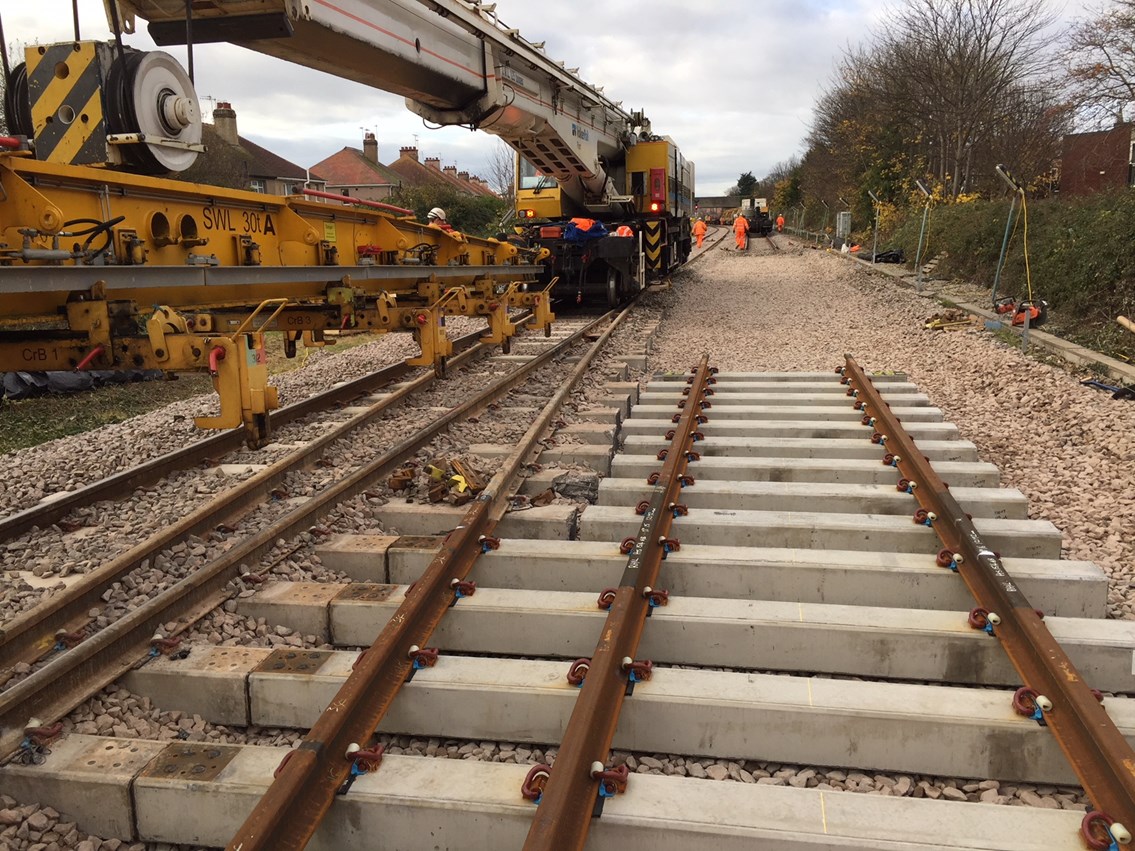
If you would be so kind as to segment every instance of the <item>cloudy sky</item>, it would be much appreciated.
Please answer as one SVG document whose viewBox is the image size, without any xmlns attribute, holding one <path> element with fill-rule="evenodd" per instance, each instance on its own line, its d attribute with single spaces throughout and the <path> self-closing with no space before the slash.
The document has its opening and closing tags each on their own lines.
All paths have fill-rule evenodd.
<svg viewBox="0 0 1135 851">
<path fill-rule="evenodd" d="M 879 0 L 651 0 L 496 0 L 499 18 L 531 41 L 546 41 L 546 54 L 581 69 L 581 75 L 630 108 L 644 108 L 656 132 L 671 136 L 697 165 L 698 195 L 721 194 L 746 170 L 762 177 L 776 163 L 802 151 L 812 104 L 844 49 L 871 26 L 885 23 L 886 9 Z M 227 45 L 202 45 L 195 48 L 196 86 L 207 115 L 216 100 L 233 103 L 240 133 L 306 168 L 348 145 L 360 147 L 364 127 L 377 133 L 381 161 L 396 158 L 399 146 L 417 144 L 422 154 L 488 176 L 487 161 L 499 141 L 490 135 L 452 128 L 430 129 L 404 107 L 403 98 Z M 0 0 L 0 10 L 7 42 L 18 47 L 72 38 L 69 0 Z M 84 38 L 109 38 L 101 0 L 78 0 Z M 1063 21 L 1075 18 L 1104 0 L 1044 0 Z M 126 37 L 128 46 L 154 49 L 145 33 Z M 185 48 L 167 48 L 184 64 Z"/>
</svg>

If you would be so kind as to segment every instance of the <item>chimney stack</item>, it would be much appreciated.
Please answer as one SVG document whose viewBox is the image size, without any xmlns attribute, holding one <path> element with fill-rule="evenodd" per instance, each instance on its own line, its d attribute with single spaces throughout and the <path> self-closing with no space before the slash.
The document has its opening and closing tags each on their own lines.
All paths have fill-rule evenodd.
<svg viewBox="0 0 1135 851">
<path fill-rule="evenodd" d="M 213 112 L 214 126 L 218 135 L 230 145 L 239 146 L 239 138 L 237 129 L 236 114 L 229 102 L 219 102 Z"/>
<path fill-rule="evenodd" d="M 429 157 L 425 159 L 425 165 L 436 170 L 441 171 L 440 158 L 436 157 Z"/>
<path fill-rule="evenodd" d="M 371 132 L 366 132 L 364 136 L 363 145 L 363 154 L 365 159 L 376 164 L 378 163 L 378 146 L 375 134 Z"/>
<path fill-rule="evenodd" d="M 418 160 L 418 150 L 416 146 L 411 146 L 407 147 L 405 146 L 400 148 L 400 157 L 404 157 L 412 160 L 416 163 Z"/>
</svg>

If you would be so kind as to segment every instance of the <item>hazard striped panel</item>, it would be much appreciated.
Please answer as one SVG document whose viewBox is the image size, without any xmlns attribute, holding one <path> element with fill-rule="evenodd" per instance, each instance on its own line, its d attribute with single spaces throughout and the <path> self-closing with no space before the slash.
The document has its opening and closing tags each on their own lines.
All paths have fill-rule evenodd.
<svg viewBox="0 0 1135 851">
<path fill-rule="evenodd" d="M 665 272 L 663 261 L 663 249 L 665 233 L 665 222 L 661 220 L 647 220 L 643 231 L 644 239 L 644 251 L 646 259 L 647 271 L 661 273 Z"/>
<path fill-rule="evenodd" d="M 102 101 L 102 70 L 96 42 L 81 42 L 29 48 L 26 52 L 29 96 L 36 143 L 37 159 L 66 164 L 99 164 L 107 161 L 105 120 Z"/>
</svg>

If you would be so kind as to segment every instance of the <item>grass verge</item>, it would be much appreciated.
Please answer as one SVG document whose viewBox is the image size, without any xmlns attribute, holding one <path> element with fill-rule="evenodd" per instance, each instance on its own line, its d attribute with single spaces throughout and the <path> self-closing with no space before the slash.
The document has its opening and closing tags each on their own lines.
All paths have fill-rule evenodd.
<svg viewBox="0 0 1135 851">
<path fill-rule="evenodd" d="M 203 374 L 183 374 L 175 380 L 144 382 L 109 386 L 80 393 L 46 396 L 16 401 L 0 399 L 0 455 L 59 438 L 81 433 L 152 411 L 175 402 L 212 392 L 211 378 Z M 270 332 L 267 336 L 270 375 L 301 369 L 305 362 L 302 345 L 294 359 L 288 359 L 283 356 L 282 334 Z M 323 350 L 331 354 L 371 342 L 380 335 L 358 334 L 342 338 L 334 345 Z"/>
</svg>

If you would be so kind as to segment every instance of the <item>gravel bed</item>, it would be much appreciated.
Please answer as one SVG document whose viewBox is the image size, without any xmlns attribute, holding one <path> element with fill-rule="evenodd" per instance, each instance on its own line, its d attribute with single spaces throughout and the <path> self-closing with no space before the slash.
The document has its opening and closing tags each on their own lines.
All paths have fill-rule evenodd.
<svg viewBox="0 0 1135 851">
<path fill-rule="evenodd" d="M 102 839 L 79 830 L 75 821 L 49 807 L 42 807 L 33 804 L 25 805 L 8 796 L 0 796 L 0 847 L 6 851 L 118 851 L 150 851 L 144 843 L 130 843 L 115 839 Z M 165 846 L 160 849 L 155 845 L 152 851 L 164 851 L 177 846 Z"/>
</svg>

